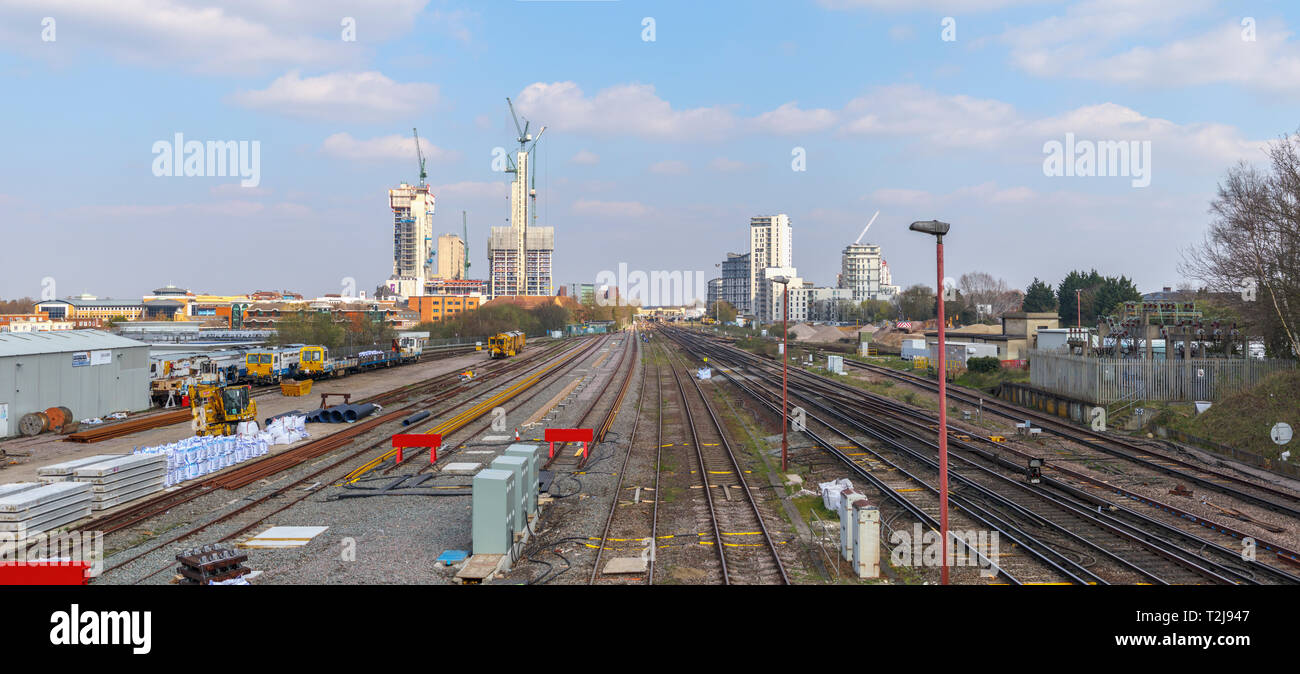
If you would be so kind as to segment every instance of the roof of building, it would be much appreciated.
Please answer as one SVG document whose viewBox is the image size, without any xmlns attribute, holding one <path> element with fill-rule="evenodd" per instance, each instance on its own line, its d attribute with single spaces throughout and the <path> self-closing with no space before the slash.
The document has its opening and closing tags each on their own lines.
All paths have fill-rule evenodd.
<svg viewBox="0 0 1300 674">
<path fill-rule="evenodd" d="M 190 291 L 178 287 L 172 284 L 152 290 L 154 295 L 185 295 Z"/>
<path fill-rule="evenodd" d="M 146 343 L 126 338 L 99 330 L 64 330 L 60 331 L 21 333 L 0 333 L 0 357 L 33 355 L 48 353 L 58 353 L 89 350 L 135 347 L 149 347 Z"/>
<path fill-rule="evenodd" d="M 1059 315 L 1056 311 L 1042 312 L 1007 312 L 1000 316 L 1004 319 L 1033 319 L 1037 320 L 1046 319 L 1059 319 Z"/>
<path fill-rule="evenodd" d="M 44 304 L 56 302 L 68 304 L 80 308 L 132 306 L 139 306 L 143 304 L 142 300 L 138 299 L 113 299 L 109 298 L 88 300 L 89 299 L 71 298 L 62 299 L 48 300 L 37 303 L 37 306 Z"/>
<path fill-rule="evenodd" d="M 1017 335 L 995 334 L 964 332 L 959 331 L 945 330 L 945 339 L 957 338 L 958 340 L 967 339 L 986 341 L 996 341 L 1027 340 L 1027 335 Z M 938 333 L 937 330 L 924 331 L 925 337 L 937 337 Z"/>
</svg>

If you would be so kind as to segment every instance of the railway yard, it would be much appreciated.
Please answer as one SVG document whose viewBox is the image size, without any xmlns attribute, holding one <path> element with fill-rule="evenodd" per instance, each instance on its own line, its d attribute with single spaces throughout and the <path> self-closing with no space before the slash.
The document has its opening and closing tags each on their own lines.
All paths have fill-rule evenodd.
<svg viewBox="0 0 1300 674">
<path fill-rule="evenodd" d="M 350 424 L 309 423 L 307 437 L 252 459 L 72 522 L 67 531 L 103 533 L 103 559 L 92 585 L 175 584 L 178 556 L 203 545 L 238 549 L 252 584 L 462 584 L 641 585 L 934 584 L 941 566 L 923 544 L 939 526 L 936 381 L 866 361 L 851 361 L 844 376 L 820 368 L 790 367 L 788 466 L 781 470 L 782 371 L 779 361 L 753 354 L 703 330 L 643 323 L 623 332 L 530 343 L 517 355 L 495 359 L 480 351 L 319 382 L 315 393 L 348 393 L 352 402 L 379 404 L 376 413 Z M 952 583 L 976 585 L 1239 585 L 1300 584 L 1300 488 L 1286 479 L 1170 443 L 1094 431 L 957 387 L 948 389 Z M 475 551 L 474 476 L 518 443 L 541 447 L 540 508 L 504 555 L 483 568 Z M 50 435 L 9 442 L 34 458 L 0 472 L 5 482 L 33 481 L 43 465 L 183 439 L 192 431 L 177 422 L 78 444 Z M 823 487 L 844 481 L 879 514 L 878 573 L 843 559 L 839 516 L 827 508 Z M 268 387 L 254 391 L 262 418 L 301 409 L 308 403 Z M 394 449 L 398 434 L 435 434 L 442 440 L 434 462 L 425 448 Z M 262 535 L 273 527 L 315 527 L 301 539 L 267 546 Z M 546 429 L 591 429 L 591 443 L 545 441 Z M 1029 480 L 1026 466 L 1041 459 L 1042 471 Z"/>
</svg>

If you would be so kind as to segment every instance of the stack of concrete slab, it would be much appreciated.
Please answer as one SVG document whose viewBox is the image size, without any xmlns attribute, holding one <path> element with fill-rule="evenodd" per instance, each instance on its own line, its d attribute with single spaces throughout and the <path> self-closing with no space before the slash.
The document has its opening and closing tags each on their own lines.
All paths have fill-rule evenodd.
<svg viewBox="0 0 1300 674">
<path fill-rule="evenodd" d="M 167 471 L 167 456 L 159 454 L 135 454 L 121 456 L 94 463 L 74 467 L 72 480 L 90 484 L 94 498 L 93 509 L 102 510 L 163 490 Z"/>
<path fill-rule="evenodd" d="M 90 515 L 93 504 L 91 485 L 77 482 L 61 482 L 53 483 L 21 482 L 0 485 L 0 531 L 13 536 L 30 536 L 51 530 Z"/>
<path fill-rule="evenodd" d="M 46 483 L 72 481 L 74 470 L 80 467 L 126 456 L 126 454 L 103 454 L 84 458 L 71 460 L 44 466 L 37 469 L 37 475 L 39 480 Z"/>
</svg>

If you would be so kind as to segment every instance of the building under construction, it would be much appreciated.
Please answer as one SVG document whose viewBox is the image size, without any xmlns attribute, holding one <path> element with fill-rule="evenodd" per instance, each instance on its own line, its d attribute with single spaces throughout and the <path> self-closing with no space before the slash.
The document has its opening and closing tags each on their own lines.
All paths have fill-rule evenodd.
<svg viewBox="0 0 1300 674">
<path fill-rule="evenodd" d="M 436 245 L 432 220 L 435 209 L 435 198 L 427 185 L 413 186 L 403 182 L 399 187 L 389 190 L 390 207 L 393 213 L 393 232 L 394 254 L 393 273 L 387 286 L 402 298 L 424 294 L 425 283 L 436 275 L 435 263 Z"/>
<path fill-rule="evenodd" d="M 554 228 L 536 226 L 536 190 L 530 164 L 531 155 L 545 128 L 534 137 L 528 134 L 528 122 L 521 127 L 516 116 L 519 149 L 505 171 L 516 174 L 511 191 L 510 226 L 496 226 L 491 228 L 487 247 L 489 296 L 494 297 L 518 295 L 523 296 L 554 295 L 552 268 L 554 248 Z"/>
</svg>

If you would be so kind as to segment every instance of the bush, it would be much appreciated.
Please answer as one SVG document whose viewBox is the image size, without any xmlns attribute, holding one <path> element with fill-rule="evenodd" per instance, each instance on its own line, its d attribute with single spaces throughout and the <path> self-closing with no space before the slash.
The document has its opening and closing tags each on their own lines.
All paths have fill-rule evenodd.
<svg viewBox="0 0 1300 674">
<path fill-rule="evenodd" d="M 1001 363 L 999 359 L 995 357 L 975 357 L 967 360 L 967 369 L 971 372 L 981 373 L 984 372 L 997 372 L 1001 367 Z"/>
</svg>

